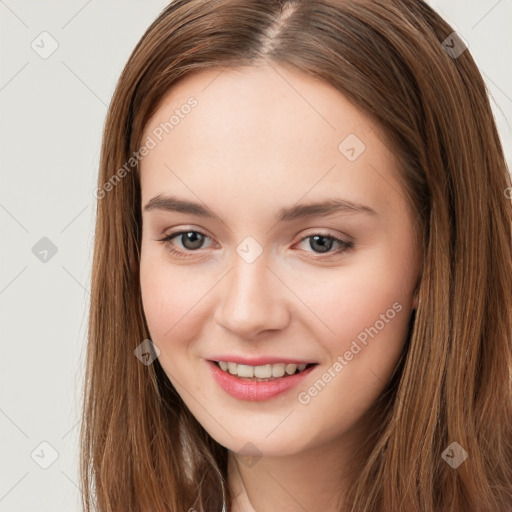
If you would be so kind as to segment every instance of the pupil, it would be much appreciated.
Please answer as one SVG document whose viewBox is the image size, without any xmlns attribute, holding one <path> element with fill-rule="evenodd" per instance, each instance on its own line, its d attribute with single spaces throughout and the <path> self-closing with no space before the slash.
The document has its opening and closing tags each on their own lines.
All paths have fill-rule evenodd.
<svg viewBox="0 0 512 512">
<path fill-rule="evenodd" d="M 203 239 L 202 235 L 196 232 L 189 232 L 182 234 L 182 242 L 184 246 L 185 247 L 189 249 L 196 249 L 200 247 L 203 241 Z"/>
<path fill-rule="evenodd" d="M 318 246 L 319 250 L 316 252 L 327 252 L 331 249 L 334 242 L 332 239 L 322 235 L 315 235 L 310 242 L 310 244 L 311 248 L 316 250 L 316 249 L 313 244 L 318 244 Z M 318 240 L 326 240 L 327 244 L 318 243 Z"/>
</svg>

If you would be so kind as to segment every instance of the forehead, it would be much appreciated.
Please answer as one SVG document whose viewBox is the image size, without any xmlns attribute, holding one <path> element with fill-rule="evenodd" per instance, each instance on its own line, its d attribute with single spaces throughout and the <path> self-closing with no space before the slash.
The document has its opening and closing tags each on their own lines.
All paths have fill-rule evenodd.
<svg viewBox="0 0 512 512">
<path fill-rule="evenodd" d="M 252 147 L 267 145 L 274 140 L 292 147 L 309 149 L 310 145 L 317 144 L 319 139 L 324 140 L 326 145 L 331 146 L 351 130 L 364 139 L 366 131 L 376 128 L 375 123 L 355 107 L 338 91 L 326 83 L 292 68 L 284 68 L 275 64 L 259 64 L 261 65 L 235 68 L 209 69 L 194 72 L 186 76 L 173 86 L 161 102 L 158 110 L 148 122 L 145 130 L 147 135 L 153 129 L 175 117 L 172 121 L 172 138 L 180 137 L 180 133 L 193 131 L 199 136 L 208 134 L 201 143 L 216 146 L 219 141 L 229 144 L 228 136 L 239 141 L 244 141 Z M 193 97 L 198 104 L 191 110 L 185 105 Z"/>
<path fill-rule="evenodd" d="M 143 201 L 157 194 L 179 190 L 189 197 L 229 198 L 231 205 L 238 197 L 241 205 L 256 201 L 263 205 L 296 203 L 305 195 L 312 199 L 337 192 L 355 202 L 386 203 L 386 192 L 396 204 L 396 191 L 399 187 L 395 174 L 397 165 L 392 152 L 381 139 L 376 124 L 347 100 L 345 96 L 328 84 L 294 69 L 281 67 L 274 64 L 245 67 L 203 70 L 186 76 L 171 89 L 145 127 L 143 142 L 149 137 L 156 143 L 140 164 Z"/>
</svg>

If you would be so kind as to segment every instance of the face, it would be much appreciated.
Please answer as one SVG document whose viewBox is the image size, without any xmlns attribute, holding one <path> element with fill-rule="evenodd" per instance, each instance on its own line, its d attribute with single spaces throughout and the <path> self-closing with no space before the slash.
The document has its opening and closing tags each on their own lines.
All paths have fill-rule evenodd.
<svg viewBox="0 0 512 512">
<path fill-rule="evenodd" d="M 346 436 L 380 394 L 394 370 L 406 340 L 409 317 L 417 302 L 412 292 L 419 277 L 420 259 L 415 241 L 414 218 L 398 180 L 398 163 L 374 123 L 330 85 L 289 68 L 265 66 L 195 72 L 174 86 L 146 126 L 142 142 L 148 147 L 140 166 L 143 226 L 140 272 L 143 307 L 153 343 L 160 349 L 159 362 L 190 411 L 216 441 L 233 451 L 246 454 L 285 455 L 304 451 Z M 229 361 L 227 372 L 211 361 Z M 250 372 L 270 381 L 249 379 Z"/>
</svg>

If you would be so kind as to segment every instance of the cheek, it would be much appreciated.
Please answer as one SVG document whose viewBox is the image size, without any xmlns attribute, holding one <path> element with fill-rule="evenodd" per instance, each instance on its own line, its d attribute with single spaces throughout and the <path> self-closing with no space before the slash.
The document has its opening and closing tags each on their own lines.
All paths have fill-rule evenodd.
<svg viewBox="0 0 512 512">
<path fill-rule="evenodd" d="M 329 273 L 329 277 L 323 280 L 303 278 L 300 282 L 300 288 L 295 290 L 298 296 L 307 297 L 307 305 L 321 321 L 322 327 L 317 333 L 317 337 L 321 342 L 331 361 L 335 361 L 340 355 L 352 366 L 362 365 L 368 373 L 368 367 L 382 375 L 384 381 L 388 372 L 392 370 L 406 339 L 410 316 L 413 284 L 412 276 L 405 270 L 408 266 L 405 252 L 403 262 L 391 251 L 384 249 L 370 252 L 354 264 Z"/>
<path fill-rule="evenodd" d="M 194 319 L 200 310 L 200 302 L 205 293 L 204 279 L 200 279 L 196 273 L 186 270 L 182 267 L 173 266 L 166 262 L 162 258 L 146 256 L 142 252 L 140 272 L 141 296 L 145 315 L 152 341 L 157 344 L 162 351 L 169 352 L 169 340 L 173 340 L 173 347 L 180 348 L 180 340 L 190 339 L 197 324 Z"/>
<path fill-rule="evenodd" d="M 399 272 L 384 272 L 381 266 L 379 272 L 370 272 L 367 267 L 338 273 L 326 282 L 322 294 L 309 295 L 312 302 L 308 304 L 329 328 L 317 331 L 317 338 L 325 350 L 327 357 L 321 373 L 314 379 L 298 389 L 297 400 L 300 405 L 299 410 L 307 417 L 315 416 L 319 419 L 311 428 L 311 443 L 315 437 L 327 439 L 350 427 L 377 399 L 391 376 L 403 349 L 406 339 L 410 315 L 410 298 Z"/>
</svg>

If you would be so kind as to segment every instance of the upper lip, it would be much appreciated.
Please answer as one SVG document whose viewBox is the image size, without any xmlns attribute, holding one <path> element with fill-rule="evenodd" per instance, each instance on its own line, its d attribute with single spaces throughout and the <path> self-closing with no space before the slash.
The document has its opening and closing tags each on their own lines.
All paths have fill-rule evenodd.
<svg viewBox="0 0 512 512">
<path fill-rule="evenodd" d="M 285 357 L 266 356 L 254 357 L 235 356 L 233 355 L 220 355 L 211 357 L 209 360 L 216 362 L 222 361 L 227 362 L 232 362 L 245 365 L 254 366 L 260 366 L 270 364 L 280 364 L 278 363 L 287 364 L 316 364 L 314 361 L 297 359 Z"/>
</svg>

